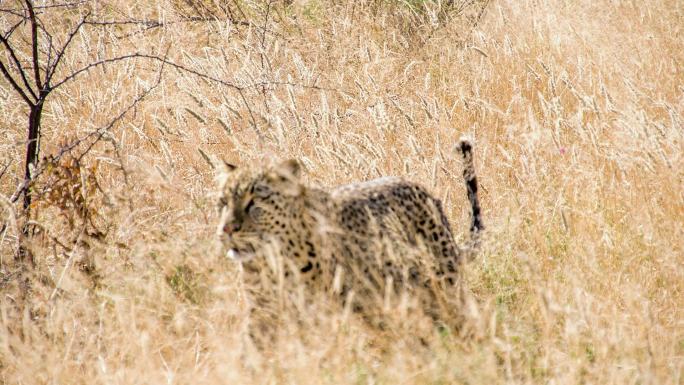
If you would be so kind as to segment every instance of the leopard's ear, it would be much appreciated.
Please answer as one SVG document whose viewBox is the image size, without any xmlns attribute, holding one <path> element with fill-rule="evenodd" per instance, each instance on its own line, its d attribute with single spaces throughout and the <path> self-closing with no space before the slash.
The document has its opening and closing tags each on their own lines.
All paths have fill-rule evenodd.
<svg viewBox="0 0 684 385">
<path fill-rule="evenodd" d="M 230 163 L 229 163 L 222 159 L 218 160 L 214 163 L 215 165 L 214 169 L 220 173 L 225 174 L 229 174 L 236 170 L 239 167 L 235 165 Z"/>
<path fill-rule="evenodd" d="M 304 187 L 300 180 L 300 178 L 302 171 L 302 167 L 298 160 L 294 159 L 290 159 L 280 163 L 273 167 L 264 175 L 268 184 L 271 189 L 287 196 L 297 196 L 301 194 Z"/>
<path fill-rule="evenodd" d="M 275 167 L 276 172 L 281 176 L 287 179 L 299 179 L 302 172 L 302 168 L 300 162 L 296 159 L 289 159 L 282 162 Z"/>
<path fill-rule="evenodd" d="M 229 163 L 224 160 L 222 160 L 222 166 L 226 172 L 231 172 L 238 168 L 237 167 L 237 166 L 233 164 Z"/>
<path fill-rule="evenodd" d="M 222 158 L 214 155 L 210 153 L 209 154 L 204 151 L 200 148 L 198 148 L 199 153 L 208 165 L 214 170 L 227 173 L 235 170 L 238 167 L 234 165 L 227 162 Z"/>
</svg>

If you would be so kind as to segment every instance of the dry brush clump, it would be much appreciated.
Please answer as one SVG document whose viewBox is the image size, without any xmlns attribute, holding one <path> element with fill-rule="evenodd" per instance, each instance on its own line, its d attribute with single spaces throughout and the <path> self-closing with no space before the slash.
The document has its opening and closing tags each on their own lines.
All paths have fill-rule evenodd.
<svg viewBox="0 0 684 385">
<path fill-rule="evenodd" d="M 662 0 L 642 4 L 580 1 L 490 2 L 481 15 L 476 1 L 463 13 L 452 2 L 295 1 L 291 2 L 132 2 L 117 0 L 97 4 L 100 16 L 109 21 L 137 21 L 85 29 L 75 37 L 64 71 L 77 69 L 94 59 L 137 53 L 165 59 L 134 58 L 91 69 L 53 93 L 43 109 L 42 164 L 50 166 L 35 180 L 32 236 L 22 237 L 22 211 L 8 200 L 22 181 L 27 109 L 5 81 L 0 84 L 0 377 L 4 383 L 284 383 L 681 383 L 684 364 L 684 222 L 684 163 L 681 5 Z M 421 182 L 440 198 L 456 233 L 467 239 L 468 212 L 455 145 L 461 133 L 474 137 L 486 232 L 481 254 L 462 271 L 469 300 L 463 330 L 450 334 L 432 330 L 425 317 L 397 308 L 389 338 L 368 328 L 352 314 L 330 310 L 325 302 L 284 308 L 279 348 L 262 355 L 244 338 L 249 312 L 238 268 L 220 255 L 213 235 L 217 218 L 210 196 L 213 174 L 203 155 L 222 157 L 239 165 L 259 165 L 290 157 L 302 159 L 310 184 L 329 186 L 396 173 Z M 27 269 L 14 259 L 20 241 L 31 250 L 36 265 Z M 99 140 L 81 142 L 57 161 L 49 158 L 85 136 Z M 428 337 L 419 343 L 410 338 L 415 328 L 426 328 Z M 83 10 L 76 6 L 72 17 L 77 21 Z"/>
</svg>

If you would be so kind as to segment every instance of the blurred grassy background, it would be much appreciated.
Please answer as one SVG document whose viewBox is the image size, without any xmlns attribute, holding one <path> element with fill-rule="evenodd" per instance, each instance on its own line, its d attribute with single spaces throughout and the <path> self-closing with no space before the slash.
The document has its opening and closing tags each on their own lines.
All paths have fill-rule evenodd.
<svg viewBox="0 0 684 385">
<path fill-rule="evenodd" d="M 9 384 L 58 383 L 388 383 L 522 383 L 681 384 L 684 365 L 684 73 L 684 7 L 680 1 L 501 1 L 483 2 L 385 1 L 147 1 L 111 0 L 42 15 L 64 37 L 87 8 L 102 20 L 155 20 L 159 23 L 85 27 L 76 37 L 61 69 L 63 75 L 96 60 L 134 52 L 158 55 L 223 83 L 151 60 L 131 59 L 92 69 L 51 95 L 43 115 L 42 155 L 55 154 L 61 146 L 104 126 L 161 76 L 158 86 L 81 159 L 67 155 L 37 181 L 33 218 L 40 231 L 28 241 L 37 266 L 25 271 L 14 261 L 19 226 L 17 208 L 5 202 L 21 181 L 27 110 L 6 81 L 0 81 L 0 165 L 9 165 L 0 182 L 4 231 L 0 235 L 0 381 Z M 463 133 L 474 137 L 486 233 L 482 254 L 462 272 L 474 300 L 463 335 L 436 336 L 420 349 L 401 338 L 383 349 L 373 349 L 375 335 L 354 319 L 300 308 L 291 312 L 279 346 L 265 358 L 249 347 L 244 335 L 248 314 L 237 267 L 218 254 L 214 236 L 213 173 L 197 149 L 240 165 L 257 165 L 288 157 L 301 158 L 311 185 L 330 186 L 387 175 L 402 175 L 422 183 L 440 197 L 459 239 L 467 239 L 468 209 L 455 143 Z M 406 315 L 407 332 L 422 320 Z"/>
</svg>

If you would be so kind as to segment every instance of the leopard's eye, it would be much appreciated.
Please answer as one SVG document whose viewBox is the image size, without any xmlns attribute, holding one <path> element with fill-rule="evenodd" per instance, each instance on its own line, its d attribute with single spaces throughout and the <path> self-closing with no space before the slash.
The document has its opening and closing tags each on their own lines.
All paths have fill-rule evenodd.
<svg viewBox="0 0 684 385">
<path fill-rule="evenodd" d="M 244 209 L 245 211 L 245 213 L 250 214 L 250 212 L 254 206 L 254 199 L 250 199 L 248 203 L 246 204 Z"/>
<path fill-rule="evenodd" d="M 252 193 L 261 198 L 268 198 L 272 193 L 272 191 L 270 187 L 264 185 L 260 185 L 256 184 L 252 186 Z"/>
</svg>

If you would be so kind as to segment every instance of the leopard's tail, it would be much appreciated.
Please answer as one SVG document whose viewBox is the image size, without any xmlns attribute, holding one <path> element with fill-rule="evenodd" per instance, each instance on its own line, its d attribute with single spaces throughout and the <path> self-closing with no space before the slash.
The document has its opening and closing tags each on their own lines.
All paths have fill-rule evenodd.
<svg viewBox="0 0 684 385">
<path fill-rule="evenodd" d="M 484 228 L 482 221 L 480 205 L 478 195 L 478 187 L 477 178 L 474 165 L 473 156 L 473 146 L 471 141 L 465 138 L 461 138 L 458 145 L 463 157 L 464 169 L 463 174 L 466 185 L 469 200 L 471 207 L 472 220 L 470 229 L 472 245 L 476 249 L 479 245 L 479 238 L 480 234 Z"/>
</svg>

